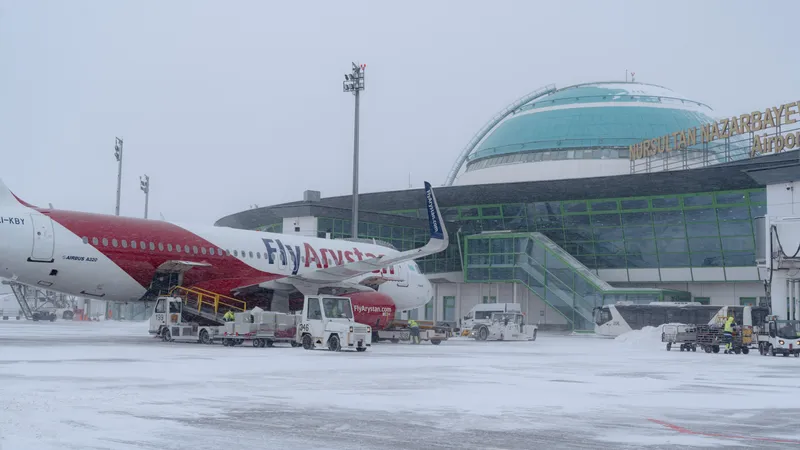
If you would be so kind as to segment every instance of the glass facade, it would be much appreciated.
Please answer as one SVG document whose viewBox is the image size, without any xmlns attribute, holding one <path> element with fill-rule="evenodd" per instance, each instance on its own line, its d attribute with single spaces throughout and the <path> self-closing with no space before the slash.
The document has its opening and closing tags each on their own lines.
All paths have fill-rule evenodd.
<svg viewBox="0 0 800 450">
<path fill-rule="evenodd" d="M 746 190 L 693 193 L 689 194 L 485 205 L 440 206 L 445 220 L 455 222 L 461 229 L 462 246 L 464 237 L 486 231 L 541 232 L 590 269 L 684 268 L 691 267 L 751 267 L 755 265 L 753 218 L 766 214 L 766 193 L 764 188 Z M 427 273 L 460 270 L 458 239 L 444 254 L 419 261 L 421 268 Z M 426 219 L 425 209 L 388 212 Z M 474 252 L 464 249 L 465 258 Z M 426 235 L 419 241 L 420 245 L 427 239 Z"/>
</svg>

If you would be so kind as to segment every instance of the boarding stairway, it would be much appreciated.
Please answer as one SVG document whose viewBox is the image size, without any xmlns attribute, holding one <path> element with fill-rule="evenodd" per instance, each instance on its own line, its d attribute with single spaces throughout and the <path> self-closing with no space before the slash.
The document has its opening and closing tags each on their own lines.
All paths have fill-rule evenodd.
<svg viewBox="0 0 800 450">
<path fill-rule="evenodd" d="M 223 325 L 223 316 L 229 309 L 235 313 L 247 311 L 247 302 L 204 289 L 196 287 L 191 287 L 175 286 L 170 290 L 169 295 L 180 297 L 184 302 L 183 315 L 185 320 L 199 323 L 201 325 Z"/>
<path fill-rule="evenodd" d="M 669 295 L 680 291 L 646 288 L 616 288 L 598 277 L 595 273 L 542 233 L 537 232 L 523 233 L 489 232 L 466 237 L 466 262 L 465 278 L 467 282 L 514 282 L 522 285 L 565 318 L 573 331 L 594 331 L 594 308 L 607 304 L 628 300 L 638 303 L 648 303 L 654 301 L 672 300 Z M 490 255 L 472 255 L 469 246 L 480 247 L 475 240 L 489 239 Z M 502 254 L 495 254 L 497 249 L 502 249 Z"/>
</svg>

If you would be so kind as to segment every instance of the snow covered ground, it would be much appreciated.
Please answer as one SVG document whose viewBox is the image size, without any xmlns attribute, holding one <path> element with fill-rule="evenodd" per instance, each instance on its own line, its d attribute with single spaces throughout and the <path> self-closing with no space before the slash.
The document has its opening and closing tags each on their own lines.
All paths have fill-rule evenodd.
<svg viewBox="0 0 800 450">
<path fill-rule="evenodd" d="M 161 342 L 148 336 L 146 323 L 87 322 L 58 322 L 52 323 L 0 322 L 0 450 L 101 449 L 452 449 L 487 449 L 800 448 L 799 358 L 693 353 L 665 350 L 657 330 L 633 332 L 616 339 L 541 334 L 536 342 L 476 342 L 459 338 L 436 346 L 380 343 L 367 353 L 334 353 L 285 347 L 265 348 L 209 346 Z"/>
</svg>

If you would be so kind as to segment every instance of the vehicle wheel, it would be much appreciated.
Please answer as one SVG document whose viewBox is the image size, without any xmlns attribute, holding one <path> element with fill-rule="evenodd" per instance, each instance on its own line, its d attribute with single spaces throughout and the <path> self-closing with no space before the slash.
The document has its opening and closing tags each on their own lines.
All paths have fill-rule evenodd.
<svg viewBox="0 0 800 450">
<path fill-rule="evenodd" d="M 669 351 L 671 350 L 671 344 L 669 341 L 666 345 L 666 350 Z"/>
<path fill-rule="evenodd" d="M 264 346 L 269 347 L 273 347 L 274 343 L 275 342 L 269 339 L 265 339 L 264 342 Z"/>
<path fill-rule="evenodd" d="M 796 357 L 800 357 L 800 352 L 795 352 L 794 355 Z"/>
<path fill-rule="evenodd" d="M 740 354 L 742 351 L 742 349 L 740 348 L 736 348 L 732 351 L 736 354 Z"/>
<path fill-rule="evenodd" d="M 328 347 L 330 351 L 334 351 L 336 352 L 341 351 L 341 346 L 339 338 L 337 334 L 332 334 L 329 339 L 328 342 Z"/>
<path fill-rule="evenodd" d="M 51 313 L 49 318 L 50 321 L 53 322 L 55 321 L 57 317 L 55 313 Z"/>
<path fill-rule="evenodd" d="M 362 352 L 366 351 L 366 347 L 360 347 L 356 349 L 358 352 Z"/>
<path fill-rule="evenodd" d="M 536 341 L 537 335 L 537 331 L 539 330 L 534 330 L 533 337 L 532 336 L 532 341 Z"/>
<path fill-rule="evenodd" d="M 253 339 L 252 344 L 253 347 L 258 348 L 262 347 L 262 344 L 261 339 L 255 338 L 257 339 Z"/>
<path fill-rule="evenodd" d="M 307 334 L 302 337 L 302 345 L 304 349 L 308 350 L 312 350 L 314 347 L 313 340 L 311 336 Z"/>
<path fill-rule="evenodd" d="M 207 330 L 203 329 L 200 333 L 200 343 L 208 345 L 212 343 L 208 333 Z"/>
<path fill-rule="evenodd" d="M 295 341 L 291 341 L 290 343 L 293 348 L 300 346 L 302 344 L 300 344 Z"/>
<path fill-rule="evenodd" d="M 396 338 L 391 338 L 390 341 L 391 343 L 395 344 L 399 343 L 400 340 Z"/>
<path fill-rule="evenodd" d="M 168 328 L 164 328 L 162 332 L 162 337 L 165 342 L 169 342 L 172 341 L 171 333 L 169 329 Z"/>
<path fill-rule="evenodd" d="M 488 336 L 488 328 L 484 327 L 481 327 L 478 334 L 478 340 L 482 340 L 483 341 L 487 340 Z"/>
<path fill-rule="evenodd" d="M 749 347 L 742 347 L 741 350 L 742 353 L 746 355 L 749 354 Z"/>
<path fill-rule="evenodd" d="M 713 347 L 712 345 L 712 349 L 713 353 L 719 353 L 720 347 L 718 345 L 714 345 Z"/>
<path fill-rule="evenodd" d="M 434 339 L 430 340 L 431 344 L 436 345 L 440 345 L 441 341 L 442 340 L 437 339 Z"/>
<path fill-rule="evenodd" d="M 702 349 L 707 353 L 711 353 L 712 350 L 711 347 L 707 346 L 703 346 Z"/>
<path fill-rule="evenodd" d="M 62 313 L 62 318 L 65 320 L 73 320 L 74 316 L 74 312 L 72 311 L 67 310 Z"/>
<path fill-rule="evenodd" d="M 692 344 L 691 348 L 692 352 L 696 352 L 697 348 L 698 347 L 694 344 Z"/>
</svg>

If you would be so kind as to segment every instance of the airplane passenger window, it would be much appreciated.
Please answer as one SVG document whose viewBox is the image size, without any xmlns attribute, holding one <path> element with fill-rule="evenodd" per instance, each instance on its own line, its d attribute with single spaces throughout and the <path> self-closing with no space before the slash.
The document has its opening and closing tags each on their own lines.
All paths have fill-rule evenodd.
<svg viewBox="0 0 800 450">
<path fill-rule="evenodd" d="M 213 247 L 209 249 L 210 256 L 211 254 L 212 256 L 215 255 L 215 250 Z"/>
<path fill-rule="evenodd" d="M 219 255 L 223 255 L 226 253 L 222 250 L 224 249 L 219 248 L 218 251 Z M 229 251 L 228 254 L 229 256 Z"/>
<path fill-rule="evenodd" d="M 261 256 L 260 252 L 257 252 L 256 255 L 257 259 L 260 259 L 261 257 Z"/>
<path fill-rule="evenodd" d="M 238 252 L 239 251 L 235 250 L 234 249 L 233 254 L 235 257 L 238 257 Z"/>
<path fill-rule="evenodd" d="M 175 248 L 176 252 L 180 253 L 182 250 L 180 245 L 176 245 Z"/>
<path fill-rule="evenodd" d="M 144 241 L 140 241 L 139 244 L 140 242 L 140 248 L 144 250 L 145 248 L 146 250 L 146 245 Z"/>
<path fill-rule="evenodd" d="M 185 253 L 190 253 L 190 250 L 188 245 L 184 245 L 184 249 Z"/>
<path fill-rule="evenodd" d="M 136 249 L 137 247 L 137 241 L 133 240 L 132 240 L 130 244 L 131 246 L 131 248 Z"/>
<path fill-rule="evenodd" d="M 155 250 L 155 246 L 153 242 L 150 242 L 149 245 L 150 250 L 153 251 Z"/>
<path fill-rule="evenodd" d="M 88 237 L 84 236 L 83 238 L 82 236 L 82 240 L 84 244 L 88 244 L 89 240 Z"/>
<path fill-rule="evenodd" d="M 127 240 L 121 240 L 121 243 L 123 248 L 127 248 L 128 247 Z"/>
<path fill-rule="evenodd" d="M 242 258 L 245 258 L 246 257 L 246 253 L 243 249 L 243 251 L 241 251 Z"/>
<path fill-rule="evenodd" d="M 114 247 L 118 247 L 118 241 L 116 239 L 112 239 L 112 246 Z"/>
<path fill-rule="evenodd" d="M 254 257 L 254 255 L 252 251 L 249 252 L 249 257 L 252 258 Z"/>
<path fill-rule="evenodd" d="M 103 246 L 107 246 L 108 244 L 108 239 L 106 238 L 102 238 L 102 242 Z"/>
<path fill-rule="evenodd" d="M 193 246 L 192 249 L 194 254 L 197 254 L 198 253 L 198 249 L 197 246 Z"/>
<path fill-rule="evenodd" d="M 207 251 L 205 247 L 201 247 L 200 249 L 202 254 L 204 255 L 208 252 Z"/>
<path fill-rule="evenodd" d="M 93 237 L 92 240 L 93 245 L 95 245 L 95 246 L 99 244 L 98 238 L 97 237 Z"/>
<path fill-rule="evenodd" d="M 172 244 L 169 244 L 168 242 L 167 246 L 167 250 L 170 252 L 174 251 L 173 250 Z"/>
<path fill-rule="evenodd" d="M 158 245 L 158 247 L 159 251 L 163 251 L 164 250 L 164 246 L 163 243 L 159 242 Z"/>
</svg>

